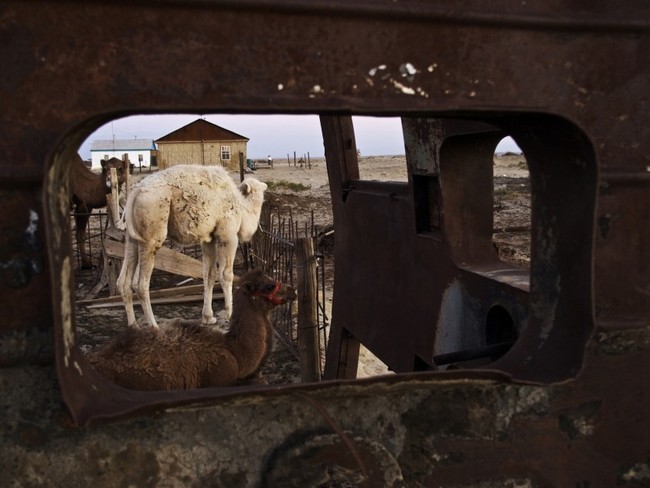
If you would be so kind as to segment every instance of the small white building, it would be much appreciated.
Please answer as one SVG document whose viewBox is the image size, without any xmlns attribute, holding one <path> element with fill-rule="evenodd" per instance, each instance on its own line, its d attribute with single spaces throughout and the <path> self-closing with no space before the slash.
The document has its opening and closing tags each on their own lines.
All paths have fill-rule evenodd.
<svg viewBox="0 0 650 488">
<path fill-rule="evenodd" d="M 92 141 L 90 150 L 91 156 L 92 169 L 101 169 L 101 161 L 114 157 L 122 159 L 123 155 L 127 154 L 130 162 L 137 168 L 142 167 L 151 167 L 153 158 L 153 163 L 155 166 L 155 154 L 156 148 L 152 139 L 114 139 L 112 140 L 98 140 Z"/>
</svg>

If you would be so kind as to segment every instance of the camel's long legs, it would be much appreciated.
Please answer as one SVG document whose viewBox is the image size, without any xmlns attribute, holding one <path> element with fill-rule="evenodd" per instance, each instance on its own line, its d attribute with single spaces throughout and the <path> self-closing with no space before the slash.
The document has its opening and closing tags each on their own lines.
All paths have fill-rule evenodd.
<svg viewBox="0 0 650 488">
<path fill-rule="evenodd" d="M 219 268 L 220 276 L 220 280 L 224 296 L 225 310 L 228 320 L 231 316 L 233 303 L 232 290 L 233 281 L 234 277 L 233 266 L 238 243 L 237 237 L 220 243 L 217 248 L 217 264 Z"/>
<path fill-rule="evenodd" d="M 217 276 L 216 262 L 217 256 L 216 246 L 217 244 L 216 240 L 211 242 L 202 244 L 203 256 L 203 269 L 204 295 L 202 315 L 202 323 L 207 324 L 214 324 L 217 320 L 214 316 L 212 305 L 213 291 Z"/>
<path fill-rule="evenodd" d="M 136 321 L 133 303 L 133 294 L 134 276 L 138 262 L 138 244 L 126 233 L 124 261 L 117 282 L 117 286 L 123 298 L 127 315 L 127 321 L 129 326 L 136 326 Z"/>
<path fill-rule="evenodd" d="M 141 244 L 138 249 L 138 268 L 139 273 L 137 285 L 137 290 L 146 320 L 153 327 L 158 327 L 152 308 L 149 292 L 151 275 L 153 271 L 155 260 L 155 253 L 159 247 L 152 247 Z"/>
</svg>

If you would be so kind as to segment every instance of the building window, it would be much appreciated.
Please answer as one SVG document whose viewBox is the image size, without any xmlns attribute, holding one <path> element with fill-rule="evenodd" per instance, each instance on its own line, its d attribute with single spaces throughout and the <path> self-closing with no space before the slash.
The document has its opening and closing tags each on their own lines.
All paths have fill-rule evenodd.
<svg viewBox="0 0 650 488">
<path fill-rule="evenodd" d="M 230 146 L 221 146 L 221 160 L 230 160 L 231 158 L 231 153 Z"/>
</svg>

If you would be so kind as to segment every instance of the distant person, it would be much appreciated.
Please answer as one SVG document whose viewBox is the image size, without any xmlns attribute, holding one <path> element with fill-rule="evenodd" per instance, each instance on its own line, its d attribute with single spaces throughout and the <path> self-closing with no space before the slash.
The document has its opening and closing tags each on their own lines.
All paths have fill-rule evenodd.
<svg viewBox="0 0 650 488">
<path fill-rule="evenodd" d="M 269 155 L 268 154 L 267 163 L 268 161 L 268 166 L 273 166 L 273 160 L 271 156 Z"/>
</svg>

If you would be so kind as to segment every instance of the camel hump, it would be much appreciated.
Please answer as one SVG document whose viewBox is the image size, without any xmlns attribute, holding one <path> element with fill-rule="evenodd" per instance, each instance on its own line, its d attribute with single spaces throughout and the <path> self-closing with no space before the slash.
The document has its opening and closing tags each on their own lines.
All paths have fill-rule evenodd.
<svg viewBox="0 0 650 488">
<path fill-rule="evenodd" d="M 124 212 L 124 218 L 127 231 L 130 237 L 135 240 L 143 243 L 152 239 L 159 239 L 163 241 L 167 232 L 167 218 L 170 212 L 171 192 L 170 188 L 158 187 L 151 189 L 139 185 L 134 187 L 129 195 Z M 146 230 L 146 235 L 143 235 L 142 230 Z"/>
</svg>

